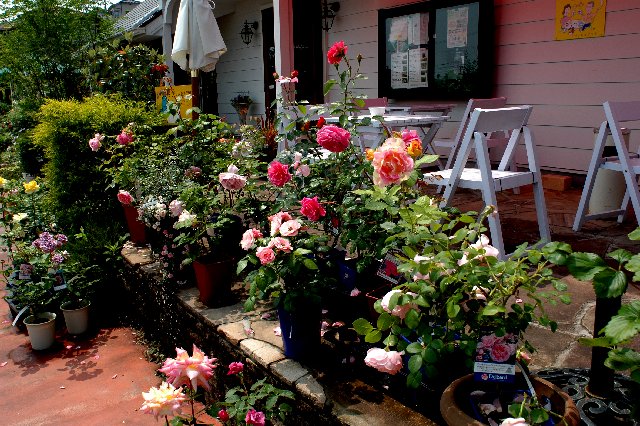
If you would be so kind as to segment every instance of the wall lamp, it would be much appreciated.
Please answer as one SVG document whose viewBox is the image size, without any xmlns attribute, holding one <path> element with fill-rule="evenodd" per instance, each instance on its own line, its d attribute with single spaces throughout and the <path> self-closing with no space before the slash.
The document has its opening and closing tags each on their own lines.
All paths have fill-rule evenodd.
<svg viewBox="0 0 640 426">
<path fill-rule="evenodd" d="M 258 22 L 256 21 L 252 22 L 248 22 L 245 20 L 243 27 L 240 33 L 243 42 L 248 45 L 251 43 L 254 32 L 258 27 Z"/>
<path fill-rule="evenodd" d="M 339 2 L 327 3 L 327 0 L 322 0 L 322 26 L 323 30 L 328 32 L 332 27 L 336 13 L 340 10 L 340 6 Z"/>
</svg>

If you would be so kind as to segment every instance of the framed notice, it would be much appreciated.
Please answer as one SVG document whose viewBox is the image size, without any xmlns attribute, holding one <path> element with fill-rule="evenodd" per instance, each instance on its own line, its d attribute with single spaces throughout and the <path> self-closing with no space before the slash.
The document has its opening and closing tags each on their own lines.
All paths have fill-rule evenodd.
<svg viewBox="0 0 640 426">
<path fill-rule="evenodd" d="M 491 73 L 493 45 L 493 2 L 489 0 L 464 1 L 454 0 L 434 0 L 395 8 L 379 10 L 379 95 L 395 99 L 462 98 L 488 96 L 491 91 Z"/>
</svg>

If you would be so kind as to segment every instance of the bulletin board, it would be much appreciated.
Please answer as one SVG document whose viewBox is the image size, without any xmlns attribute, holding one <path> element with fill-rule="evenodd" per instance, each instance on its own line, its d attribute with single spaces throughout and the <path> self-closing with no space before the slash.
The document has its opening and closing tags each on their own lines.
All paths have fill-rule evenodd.
<svg viewBox="0 0 640 426">
<path fill-rule="evenodd" d="M 493 0 L 462 1 L 458 0 L 433 0 L 400 7 L 379 10 L 378 28 L 379 32 L 379 96 L 397 99 L 452 99 L 490 96 L 492 88 L 493 46 Z"/>
</svg>

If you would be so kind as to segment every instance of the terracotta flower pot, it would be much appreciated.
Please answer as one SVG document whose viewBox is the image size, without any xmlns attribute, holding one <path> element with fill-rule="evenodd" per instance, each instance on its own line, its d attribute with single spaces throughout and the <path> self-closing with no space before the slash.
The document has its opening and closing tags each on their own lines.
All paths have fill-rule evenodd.
<svg viewBox="0 0 640 426">
<path fill-rule="evenodd" d="M 474 381 L 472 373 L 454 381 L 443 392 L 440 402 L 440 408 L 441 414 L 446 423 L 451 426 L 465 425 L 476 426 L 486 426 L 472 416 L 471 402 L 469 396 L 472 391 L 491 386 L 495 387 L 496 383 L 482 383 Z M 530 377 L 537 396 L 545 396 L 550 399 L 553 412 L 562 416 L 562 420 L 554 417 L 555 424 L 565 424 L 569 426 L 578 426 L 580 422 L 580 417 L 577 409 L 572 399 L 558 387 L 543 379 L 535 377 Z M 516 376 L 516 383 L 524 382 L 524 378 Z"/>
<path fill-rule="evenodd" d="M 138 220 L 138 212 L 136 208 L 130 205 L 123 205 L 125 216 L 127 223 L 130 236 L 130 240 L 135 244 L 146 244 L 146 240 L 145 227 L 144 223 Z"/>
<path fill-rule="evenodd" d="M 199 300 L 204 304 L 210 307 L 219 307 L 228 304 L 231 294 L 231 285 L 235 263 L 233 259 L 227 259 L 219 261 L 194 261 L 193 265 L 197 286 L 200 293 Z"/>
</svg>

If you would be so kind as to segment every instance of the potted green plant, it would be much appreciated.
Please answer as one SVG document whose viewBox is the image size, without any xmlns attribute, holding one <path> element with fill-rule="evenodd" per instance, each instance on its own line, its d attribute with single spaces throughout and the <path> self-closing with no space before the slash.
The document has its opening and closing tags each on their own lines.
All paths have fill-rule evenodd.
<svg viewBox="0 0 640 426">
<path fill-rule="evenodd" d="M 246 119 L 248 112 L 249 108 L 253 102 L 252 98 L 247 94 L 239 94 L 230 100 L 231 104 L 240 116 L 240 121 L 242 125 L 246 125 Z"/>
<path fill-rule="evenodd" d="M 195 182 L 185 187 L 179 198 L 181 211 L 173 227 L 180 233 L 175 239 L 175 243 L 185 248 L 185 264 L 192 263 L 197 284 L 200 291 L 200 301 L 208 306 L 219 306 L 229 302 L 234 266 L 239 253 L 239 246 L 229 242 L 239 241 L 243 227 L 242 219 L 234 210 L 235 203 L 243 196 L 243 189 L 246 184 L 246 177 L 239 174 L 239 169 L 232 164 L 228 166 L 227 171 L 219 174 L 217 184 L 212 183 L 200 184 Z"/>
<path fill-rule="evenodd" d="M 28 245 L 24 243 L 19 244 L 15 260 L 20 262 L 17 280 L 6 297 L 10 299 L 20 311 L 15 319 L 16 322 L 24 315 L 24 323 L 27 328 L 33 350 L 41 350 L 49 348 L 55 342 L 55 324 L 56 314 L 52 311 L 57 308 L 57 303 L 61 297 L 61 292 L 65 287 L 63 270 L 61 266 L 65 259 L 65 252 L 58 249 L 68 240 L 64 234 L 52 234 L 45 231 L 40 234 L 38 238 Z"/>
<path fill-rule="evenodd" d="M 95 286 L 100 280 L 90 278 L 90 271 L 96 266 L 92 266 L 83 268 L 76 262 L 65 267 L 65 282 L 66 288 L 63 293 L 60 308 L 63 313 L 68 334 L 77 335 L 82 334 L 87 331 L 89 324 L 89 311 L 92 297 L 95 292 Z"/>
</svg>

